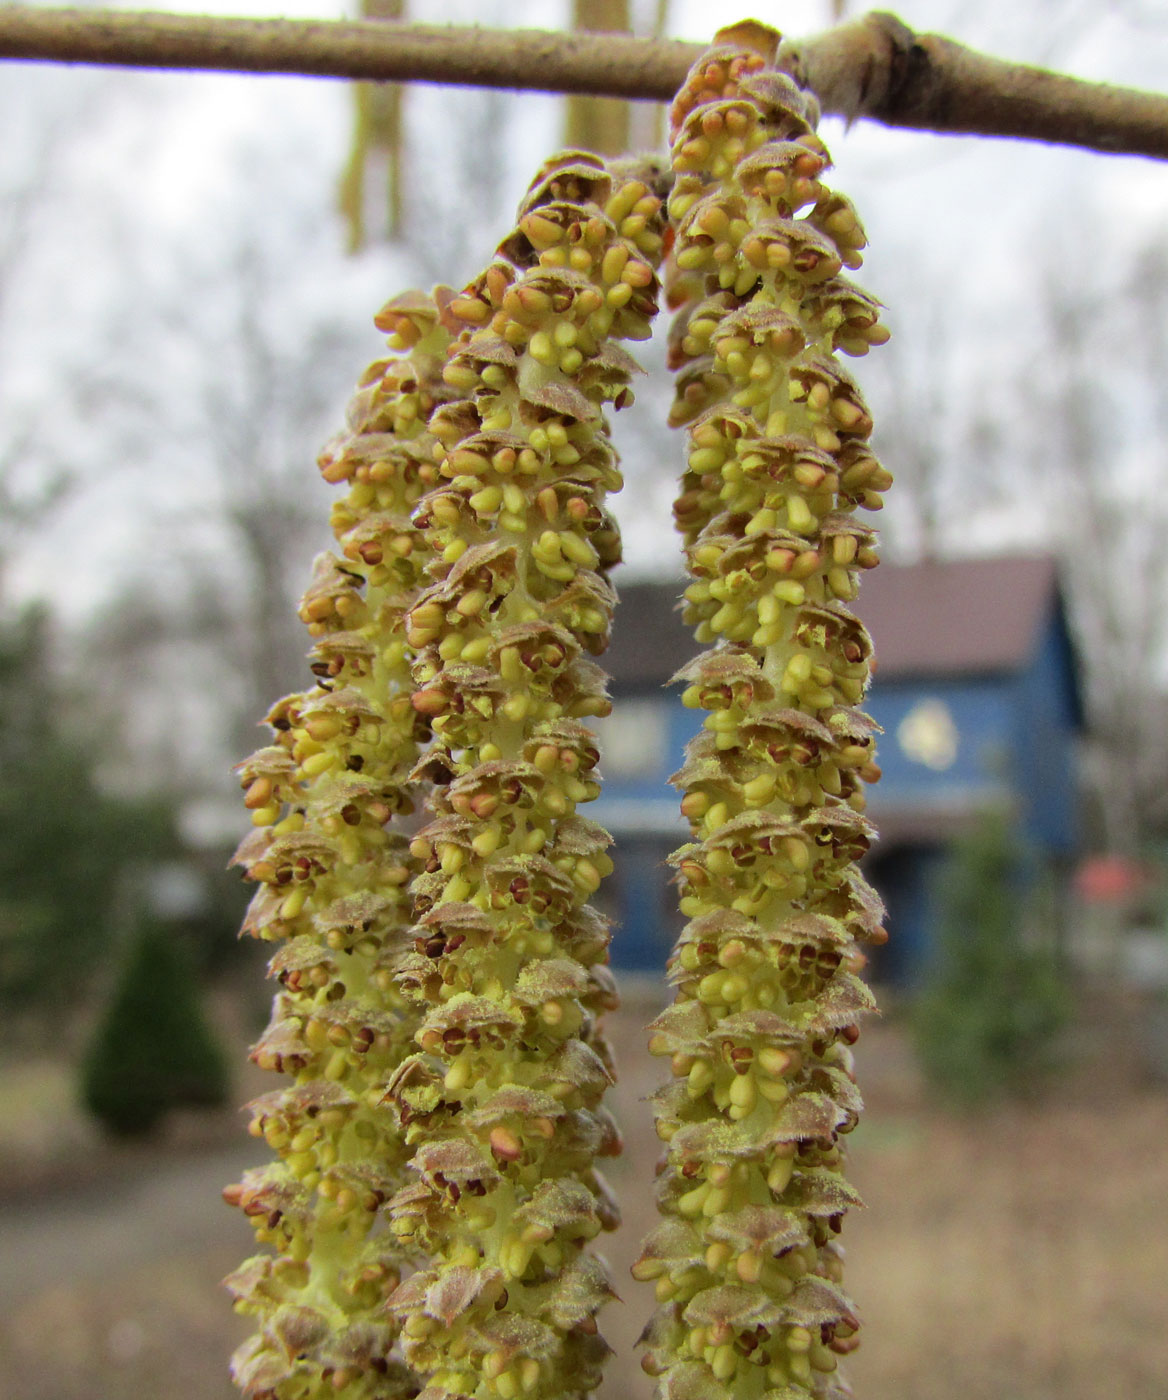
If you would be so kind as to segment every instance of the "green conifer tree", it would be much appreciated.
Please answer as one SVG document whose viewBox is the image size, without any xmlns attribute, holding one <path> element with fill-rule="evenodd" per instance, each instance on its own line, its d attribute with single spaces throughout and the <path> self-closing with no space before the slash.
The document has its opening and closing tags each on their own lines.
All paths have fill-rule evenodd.
<svg viewBox="0 0 1168 1400">
<path fill-rule="evenodd" d="M 989 813 L 957 843 L 938 879 L 937 901 L 940 954 L 935 970 L 913 1013 L 915 1039 L 925 1075 L 940 1096 L 956 1104 L 969 1106 L 1032 1088 L 1050 1062 L 1054 1038 L 1068 1015 L 1067 991 L 1050 950 L 1028 944 L 1024 936 L 1030 901 L 1022 853 L 1015 833 L 1003 814 Z"/>
<path fill-rule="evenodd" d="M 121 1136 L 143 1135 L 152 1131 L 170 1108 L 186 1105 L 217 1106 L 226 1100 L 229 1085 L 225 1058 L 200 1005 L 196 988 L 180 944 L 164 927 L 144 921 L 134 934 L 114 992 L 87 1051 L 82 1070 L 83 1103 L 108 1131 Z"/>
</svg>

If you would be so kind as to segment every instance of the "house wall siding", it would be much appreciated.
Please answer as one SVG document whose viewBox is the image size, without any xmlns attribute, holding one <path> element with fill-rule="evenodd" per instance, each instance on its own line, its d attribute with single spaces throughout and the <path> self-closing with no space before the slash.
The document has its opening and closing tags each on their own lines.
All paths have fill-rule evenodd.
<svg viewBox="0 0 1168 1400">
<path fill-rule="evenodd" d="M 1017 787 L 1022 803 L 1024 830 L 1041 850 L 1066 858 L 1076 851 L 1080 838 L 1080 820 L 1075 761 L 1075 736 L 1080 723 L 1070 642 L 1060 618 L 1055 617 L 1046 628 L 1028 666 L 1015 678 L 1014 750 L 1017 756 Z"/>
<path fill-rule="evenodd" d="M 1010 678 L 991 677 L 971 679 L 925 678 L 875 682 L 863 707 L 885 732 L 878 738 L 878 760 L 883 774 L 880 782 L 870 793 L 870 811 L 877 823 L 881 809 L 961 809 L 1002 798 L 1009 784 L 1014 738 L 1014 699 Z"/>
<path fill-rule="evenodd" d="M 1058 601 L 1054 598 L 1025 664 L 1018 671 L 968 676 L 876 677 L 864 707 L 884 730 L 877 743 L 883 778 L 869 793 L 870 815 L 886 836 L 875 848 L 870 866 L 878 887 L 882 863 L 889 878 L 896 948 L 878 958 L 879 972 L 907 985 L 919 980 L 929 962 L 931 943 L 931 884 L 949 838 L 987 805 L 1006 803 L 1019 815 L 1022 834 L 1041 860 L 1072 855 L 1077 842 L 1075 742 L 1081 722 L 1072 649 Z M 614 686 L 614 717 L 599 722 L 604 792 L 587 814 L 614 833 L 616 870 L 602 899 L 617 925 L 612 958 L 621 968 L 661 969 L 681 923 L 666 857 L 690 837 L 669 778 L 682 764 L 685 745 L 703 728 L 704 712 L 683 707 L 678 690 L 626 684 Z"/>
</svg>

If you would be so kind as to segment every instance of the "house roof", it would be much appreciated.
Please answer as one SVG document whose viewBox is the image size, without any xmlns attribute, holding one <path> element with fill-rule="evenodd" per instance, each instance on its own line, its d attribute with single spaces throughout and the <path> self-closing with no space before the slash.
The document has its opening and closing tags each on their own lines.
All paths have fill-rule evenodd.
<svg viewBox="0 0 1168 1400">
<path fill-rule="evenodd" d="M 906 565 L 883 564 L 863 577 L 857 610 L 876 642 L 878 675 L 882 678 L 997 673 L 1020 669 L 1030 656 L 1040 630 L 1058 600 L 1056 567 L 1050 556 L 1012 555 Z M 614 621 L 612 642 L 603 662 L 618 686 L 643 688 L 665 684 L 676 670 L 701 650 L 676 610 L 686 581 L 619 583 L 621 603 Z"/>
<path fill-rule="evenodd" d="M 863 578 L 857 610 L 876 643 L 879 676 L 977 674 L 1017 670 L 1030 658 L 1040 630 L 1049 617 L 1058 591 L 1055 566 L 1050 556 L 1005 556 L 899 566 L 883 565 Z"/>
</svg>

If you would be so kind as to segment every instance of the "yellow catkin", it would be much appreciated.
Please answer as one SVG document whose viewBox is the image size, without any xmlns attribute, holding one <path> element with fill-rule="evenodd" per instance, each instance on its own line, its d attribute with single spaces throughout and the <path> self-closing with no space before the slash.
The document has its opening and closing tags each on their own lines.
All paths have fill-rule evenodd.
<svg viewBox="0 0 1168 1400">
<path fill-rule="evenodd" d="M 815 100 L 772 64 L 779 37 L 758 24 L 724 32 L 694 68 L 674 105 L 671 216 L 676 232 L 671 300 L 683 306 L 670 342 L 678 380 L 672 422 L 689 427 L 688 465 L 675 511 L 694 581 L 686 592 L 685 617 L 712 647 L 684 670 L 686 704 L 709 714 L 678 778 L 693 840 L 674 855 L 686 924 L 671 963 L 677 1001 L 653 1024 L 652 1052 L 670 1057 L 675 1079 L 657 1099 L 657 1130 L 668 1151 L 657 1194 L 664 1222 L 646 1241 L 634 1275 L 655 1280 L 660 1306 L 646 1332 L 643 1364 L 665 1395 L 740 1400 L 841 1396 L 835 1357 L 854 1346 L 858 1322 L 840 1285 L 841 1257 L 834 1238 L 856 1194 L 843 1177 L 842 1137 L 854 1126 L 859 1107 L 849 1047 L 872 997 L 857 976 L 860 945 L 882 940 L 880 904 L 855 865 L 870 840 L 862 787 L 875 777 L 871 722 L 853 707 L 866 687 L 871 645 L 850 609 L 859 570 L 876 563 L 872 532 L 854 516 L 857 507 L 876 507 L 889 479 L 867 448 L 868 410 L 834 352 L 860 353 L 885 339 L 873 302 L 841 275 L 858 263 L 864 234 L 846 202 L 821 184 L 827 155 L 815 132 Z"/>
<path fill-rule="evenodd" d="M 501 243 L 497 259 L 455 303 L 468 325 L 444 374 L 466 397 L 430 416 L 438 478 L 412 515 L 436 564 L 405 623 L 416 645 L 414 706 L 432 728 L 430 817 L 409 848 L 422 867 L 411 886 L 415 927 L 394 971 L 417 1016 L 416 1049 L 388 1090 L 414 1171 L 414 1183 L 386 1203 L 394 1229 L 408 1230 L 427 1261 L 389 1297 L 389 1312 L 404 1324 L 403 1351 L 428 1397 L 576 1397 L 596 1389 L 605 1351 L 594 1316 L 610 1294 L 602 1263 L 583 1246 L 617 1217 L 595 1160 L 619 1150 L 619 1137 L 601 1101 L 611 1073 L 597 1018 L 615 1003 L 604 922 L 585 902 L 611 868 L 607 834 L 575 810 L 598 793 L 596 740 L 584 721 L 608 711 L 603 674 L 591 658 L 605 647 L 615 596 L 605 574 L 620 554 L 605 496 L 622 484 L 601 409 L 630 403 L 630 360 L 612 341 L 646 338 L 656 303 L 662 201 L 639 172 L 571 152 L 546 164 L 521 206 L 517 230 Z"/>
<path fill-rule="evenodd" d="M 435 298 L 411 292 L 390 303 L 376 319 L 398 353 L 371 366 L 349 408 L 349 429 L 325 449 L 319 464 L 326 481 L 348 488 L 331 513 L 340 553 L 320 556 L 300 610 L 315 643 L 311 658 L 318 686 L 277 702 L 269 716 L 275 740 L 238 766 L 255 826 L 235 860 L 258 886 L 242 932 L 280 945 L 269 967 L 279 986 L 271 1022 L 252 1052 L 257 1065 L 291 1075 L 293 1083 L 252 1103 L 252 1131 L 282 1155 L 274 1164 L 248 1172 L 224 1194 L 253 1220 L 264 1252 L 249 1260 L 226 1281 L 240 1310 L 257 1316 L 259 1329 L 233 1356 L 232 1377 L 246 1394 L 289 1400 L 413 1396 L 418 1383 L 395 1351 L 398 1323 L 385 1306 L 413 1255 L 410 1237 L 381 1230 L 383 1203 L 405 1184 L 408 1155 L 384 1096 L 411 1049 L 416 1019 L 394 978 L 391 958 L 412 918 L 407 882 L 418 865 L 393 820 L 413 812 L 419 785 L 412 772 L 428 736 L 426 722 L 410 703 L 414 685 L 403 617 L 421 588 L 430 553 L 409 515 L 437 477 L 426 419 L 453 394 L 440 375 L 453 339 L 441 288 Z"/>
</svg>

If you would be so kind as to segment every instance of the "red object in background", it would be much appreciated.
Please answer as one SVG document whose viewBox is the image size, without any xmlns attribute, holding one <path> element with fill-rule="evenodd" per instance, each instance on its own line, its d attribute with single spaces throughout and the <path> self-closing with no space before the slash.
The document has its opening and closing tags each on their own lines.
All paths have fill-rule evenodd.
<svg viewBox="0 0 1168 1400">
<path fill-rule="evenodd" d="M 1084 859 L 1075 872 L 1072 885 L 1077 896 L 1091 903 L 1119 903 L 1145 890 L 1153 878 L 1147 868 L 1121 855 L 1096 855 Z"/>
</svg>

